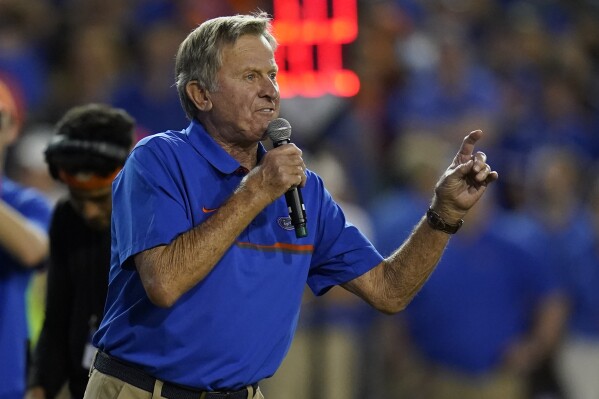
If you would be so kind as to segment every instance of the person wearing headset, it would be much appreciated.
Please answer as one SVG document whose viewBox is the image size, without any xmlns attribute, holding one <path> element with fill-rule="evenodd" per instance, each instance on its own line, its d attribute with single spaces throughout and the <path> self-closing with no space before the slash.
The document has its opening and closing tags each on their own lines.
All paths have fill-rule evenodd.
<svg viewBox="0 0 599 399">
<path fill-rule="evenodd" d="M 56 397 L 67 380 L 71 398 L 82 398 L 86 387 L 93 351 L 89 340 L 102 318 L 108 282 L 108 273 L 110 262 L 110 223 L 112 204 L 112 181 L 122 167 L 134 141 L 135 121 L 126 111 L 103 104 L 89 104 L 71 108 L 57 124 L 54 137 L 44 152 L 51 176 L 67 185 L 68 191 L 66 197 L 59 200 L 54 210 L 50 226 L 50 263 L 48 273 L 45 319 L 38 343 L 34 350 L 26 399 L 43 399 Z"/>
</svg>

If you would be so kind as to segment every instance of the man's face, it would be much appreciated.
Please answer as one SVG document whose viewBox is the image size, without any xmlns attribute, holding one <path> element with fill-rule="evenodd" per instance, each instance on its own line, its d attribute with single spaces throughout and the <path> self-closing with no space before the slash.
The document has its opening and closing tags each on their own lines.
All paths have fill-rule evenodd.
<svg viewBox="0 0 599 399">
<path fill-rule="evenodd" d="M 277 117 L 279 113 L 279 89 L 276 80 L 277 67 L 271 46 L 263 36 L 245 35 L 238 39 L 236 43 L 225 47 L 222 53 L 223 64 L 217 75 L 217 90 L 209 94 L 212 104 L 211 121 L 216 128 L 218 135 L 226 142 L 236 142 L 241 144 L 254 143 L 263 139 L 269 122 Z"/>
<path fill-rule="evenodd" d="M 102 230 L 110 227 L 112 204 L 112 190 L 110 185 L 106 187 L 86 190 L 69 187 L 70 201 L 75 210 L 79 213 L 90 227 L 97 230 Z"/>
</svg>

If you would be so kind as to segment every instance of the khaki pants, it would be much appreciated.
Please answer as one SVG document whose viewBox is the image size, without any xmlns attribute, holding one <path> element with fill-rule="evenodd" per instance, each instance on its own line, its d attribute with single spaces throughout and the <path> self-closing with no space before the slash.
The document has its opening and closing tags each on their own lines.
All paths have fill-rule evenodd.
<svg viewBox="0 0 599 399">
<path fill-rule="evenodd" d="M 395 380 L 389 385 L 393 393 L 390 397 L 417 399 L 527 399 L 525 381 L 523 376 L 501 370 L 493 371 L 481 376 L 476 376 L 465 374 L 450 368 L 432 364 L 416 354 L 409 355 L 409 361 L 398 373 Z"/>
<path fill-rule="evenodd" d="M 436 374 L 431 382 L 431 398 L 462 399 L 503 399 L 507 398 L 514 399 L 521 399 L 525 398 L 524 383 L 521 378 L 513 374 L 495 373 L 476 379 L 466 377 L 458 375 L 452 372 L 442 372 Z"/>
<path fill-rule="evenodd" d="M 557 362 L 556 366 L 560 381 L 569 399 L 599 399 L 599 341 L 577 337 L 567 337 L 560 348 L 556 358 Z"/>
<path fill-rule="evenodd" d="M 95 369 L 91 373 L 83 399 L 162 399 L 161 393 L 163 382 L 159 380 L 156 380 L 153 393 L 151 393 L 126 383 L 119 379 L 102 373 Z M 248 399 L 264 399 L 259 387 L 254 393 L 251 387 L 249 391 Z M 199 395 L 197 399 L 203 399 L 203 395 Z"/>
<path fill-rule="evenodd" d="M 301 329 L 296 332 L 291 348 L 278 371 L 271 378 L 263 380 L 261 384 L 268 397 L 290 399 L 306 399 L 311 397 L 314 391 L 318 391 L 323 398 L 330 399 L 351 399 L 356 396 L 355 392 L 359 386 L 358 361 L 359 357 L 357 339 L 354 333 L 341 328 L 330 328 L 316 335 Z M 318 376 L 314 375 L 314 347 L 322 351 L 318 354 L 319 361 Z"/>
</svg>

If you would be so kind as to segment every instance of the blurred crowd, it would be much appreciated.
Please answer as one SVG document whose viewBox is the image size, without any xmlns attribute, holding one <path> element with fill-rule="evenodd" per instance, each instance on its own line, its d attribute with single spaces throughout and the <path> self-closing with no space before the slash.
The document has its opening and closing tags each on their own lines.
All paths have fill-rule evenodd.
<svg viewBox="0 0 599 399">
<path fill-rule="evenodd" d="M 465 134 L 479 128 L 486 134 L 479 145 L 501 177 L 492 194 L 467 219 L 426 287 L 400 317 L 381 317 L 343 290 L 335 289 L 317 300 L 307 291 L 297 336 L 282 369 L 264 386 L 266 397 L 299 399 L 370 398 L 599 398 L 599 200 L 599 0 L 358 0 L 359 28 L 358 40 L 344 47 L 344 65 L 360 77 L 361 89 L 355 97 L 288 98 L 282 101 L 282 116 L 292 123 L 295 142 L 304 150 L 307 166 L 322 175 L 334 197 L 341 203 L 349 221 L 361 227 L 385 257 L 402 242 L 427 208 L 437 178 L 449 164 Z M 183 130 L 188 124 L 174 88 L 174 56 L 179 43 L 192 28 L 209 17 L 262 10 L 274 14 L 271 0 L 0 0 L 0 74 L 17 95 L 23 128 L 18 141 L 8 152 L 6 174 L 19 182 L 39 189 L 54 200 L 61 193 L 47 173 L 42 151 L 59 117 L 72 106 L 92 102 L 108 103 L 125 109 L 136 119 L 138 137 L 170 129 Z M 43 276 L 33 282 L 30 299 L 32 339 L 42 316 Z"/>
</svg>

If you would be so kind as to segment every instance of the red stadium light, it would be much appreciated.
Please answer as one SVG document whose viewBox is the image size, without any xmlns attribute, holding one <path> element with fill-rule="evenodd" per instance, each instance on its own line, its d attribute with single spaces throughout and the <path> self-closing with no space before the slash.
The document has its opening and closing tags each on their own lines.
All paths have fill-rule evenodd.
<svg viewBox="0 0 599 399">
<path fill-rule="evenodd" d="M 274 16 L 273 27 L 279 46 L 275 56 L 280 69 L 278 79 L 282 97 L 287 98 L 296 96 L 317 97 L 329 94 L 344 97 L 354 96 L 359 91 L 360 83 L 356 74 L 352 71 L 342 68 L 342 46 L 355 40 L 358 32 L 357 9 L 357 0 L 273 0 Z"/>
</svg>

